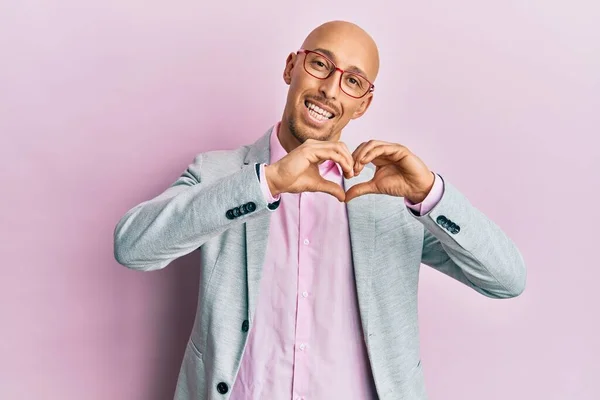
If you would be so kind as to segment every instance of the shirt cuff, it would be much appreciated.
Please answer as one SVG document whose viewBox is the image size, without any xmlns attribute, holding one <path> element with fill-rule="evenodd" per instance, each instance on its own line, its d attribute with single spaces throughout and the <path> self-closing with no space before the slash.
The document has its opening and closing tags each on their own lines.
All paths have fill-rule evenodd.
<svg viewBox="0 0 600 400">
<path fill-rule="evenodd" d="M 417 212 L 420 216 L 426 214 L 434 208 L 442 198 L 444 191 L 444 184 L 442 179 L 438 175 L 434 173 L 434 183 L 432 188 L 429 193 L 423 201 L 415 204 L 411 202 L 405 197 L 405 205 L 411 209 Z"/>
<path fill-rule="evenodd" d="M 280 200 L 280 195 L 274 197 L 271 192 L 269 188 L 265 172 L 265 168 L 266 164 L 260 164 L 259 168 L 259 178 L 261 186 L 262 194 L 263 192 L 264 197 L 268 203 L 272 203 L 276 202 Z"/>
</svg>

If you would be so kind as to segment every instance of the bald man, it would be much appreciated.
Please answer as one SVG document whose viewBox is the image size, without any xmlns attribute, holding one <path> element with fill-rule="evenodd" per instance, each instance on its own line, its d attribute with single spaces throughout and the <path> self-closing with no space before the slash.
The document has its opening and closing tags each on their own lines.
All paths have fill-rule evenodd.
<svg viewBox="0 0 600 400">
<path fill-rule="evenodd" d="M 165 192 L 130 209 L 119 221 L 114 233 L 115 257 L 123 266 L 144 271 L 163 269 L 175 259 L 200 248 L 202 264 L 197 314 L 181 367 L 175 395 L 175 400 L 223 399 L 244 400 L 427 399 L 420 354 L 417 309 L 418 274 L 421 263 L 434 268 L 486 296 L 499 299 L 517 296 L 525 289 L 526 269 L 518 249 L 497 225 L 475 208 L 450 182 L 432 171 L 404 145 L 368 138 L 353 151 L 340 139 L 345 125 L 365 114 L 373 98 L 379 65 L 378 47 L 367 33 L 352 23 L 333 20 L 314 29 L 299 49 L 288 55 L 282 77 L 289 88 L 283 117 L 252 144 L 234 150 L 202 152 Z"/>
</svg>

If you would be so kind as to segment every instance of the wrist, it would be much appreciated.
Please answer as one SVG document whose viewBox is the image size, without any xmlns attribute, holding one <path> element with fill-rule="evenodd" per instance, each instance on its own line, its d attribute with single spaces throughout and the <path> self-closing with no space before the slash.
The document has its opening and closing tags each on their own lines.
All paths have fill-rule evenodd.
<svg viewBox="0 0 600 400">
<path fill-rule="evenodd" d="M 278 188 L 277 184 L 276 183 L 276 175 L 277 177 L 276 171 L 274 171 L 273 165 L 266 165 L 264 168 L 265 175 L 266 179 L 269 189 L 270 192 L 273 197 L 276 197 L 281 194 L 281 192 Z"/>
<path fill-rule="evenodd" d="M 430 183 L 427 185 L 425 189 L 417 191 L 417 192 L 405 197 L 413 204 L 418 204 L 424 201 L 427 197 L 431 191 L 434 185 L 435 181 L 435 176 L 433 172 L 431 171 L 430 177 L 431 177 Z"/>
</svg>

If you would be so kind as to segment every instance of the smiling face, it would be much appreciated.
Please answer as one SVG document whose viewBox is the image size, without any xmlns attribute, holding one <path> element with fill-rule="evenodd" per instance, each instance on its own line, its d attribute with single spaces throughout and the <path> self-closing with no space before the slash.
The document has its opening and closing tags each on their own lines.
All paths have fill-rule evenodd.
<svg viewBox="0 0 600 400">
<path fill-rule="evenodd" d="M 292 53 L 288 56 L 283 76 L 289 87 L 286 105 L 283 115 L 280 135 L 289 135 L 291 138 L 279 137 L 286 148 L 285 141 L 290 141 L 293 137 L 294 144 L 299 145 L 309 138 L 327 141 L 339 140 L 342 130 L 350 121 L 363 115 L 371 103 L 373 94 L 369 92 L 361 98 L 353 98 L 340 88 L 341 71 L 335 71 L 323 80 L 316 77 L 326 75 L 325 69 L 333 67 L 332 61 L 337 68 L 356 74 L 344 76 L 342 86 L 349 92 L 358 85 L 369 85 L 362 77 L 373 83 L 378 72 L 379 62 L 377 47 L 371 37 L 358 26 L 346 22 L 336 21 L 324 24 L 313 31 L 303 43 L 302 48 L 316 53 L 304 52 Z"/>
</svg>

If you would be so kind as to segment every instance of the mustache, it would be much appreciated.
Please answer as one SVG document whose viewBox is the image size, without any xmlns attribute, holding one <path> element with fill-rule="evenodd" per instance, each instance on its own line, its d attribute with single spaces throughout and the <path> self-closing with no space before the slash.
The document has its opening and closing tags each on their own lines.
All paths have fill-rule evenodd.
<svg viewBox="0 0 600 400">
<path fill-rule="evenodd" d="M 307 97 L 305 100 L 310 102 L 312 100 L 315 102 L 322 104 L 328 107 L 334 111 L 335 115 L 339 115 L 340 113 L 338 107 L 325 98 L 324 97 L 320 97 L 310 96 L 312 97 Z"/>
</svg>

